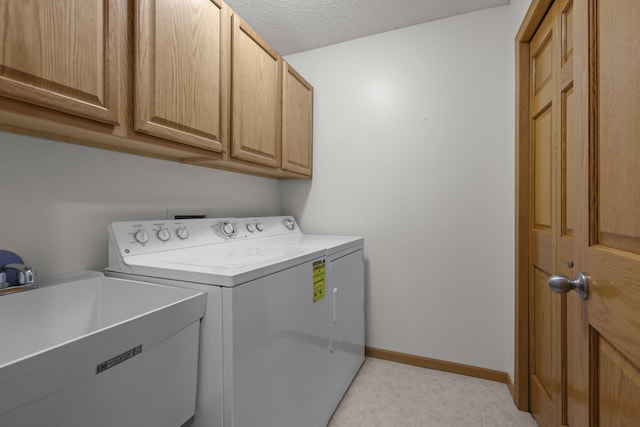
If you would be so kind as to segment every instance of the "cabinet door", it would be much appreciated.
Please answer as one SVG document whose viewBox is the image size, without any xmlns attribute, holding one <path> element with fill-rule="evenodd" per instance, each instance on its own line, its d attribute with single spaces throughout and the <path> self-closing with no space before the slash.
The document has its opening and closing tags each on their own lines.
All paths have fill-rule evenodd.
<svg viewBox="0 0 640 427">
<path fill-rule="evenodd" d="M 118 62 L 114 52 L 115 40 L 121 30 L 115 8 L 125 7 L 124 2 L 104 0 L 51 0 L 29 1 L 0 0 L 0 27 L 2 31 L 2 41 L 0 45 L 0 95 L 106 123 L 116 124 Z"/>
<path fill-rule="evenodd" d="M 238 16 L 234 14 L 232 22 L 232 117 L 231 115 L 232 131 L 231 153 L 234 158 L 273 167 L 279 167 L 281 139 L 280 131 L 281 103 L 281 83 L 282 61 L 278 54 Z"/>
<path fill-rule="evenodd" d="M 223 144 L 227 120 L 226 116 L 225 75 L 223 64 L 224 42 L 224 23 L 225 7 L 221 0 L 137 0 L 135 66 L 135 129 L 148 134 L 219 152 L 223 151 Z"/>
<path fill-rule="evenodd" d="M 294 69 L 284 61 L 283 70 L 283 85 L 282 155 L 282 169 L 310 176 L 312 169 L 312 143 L 313 121 L 313 87 Z"/>
</svg>

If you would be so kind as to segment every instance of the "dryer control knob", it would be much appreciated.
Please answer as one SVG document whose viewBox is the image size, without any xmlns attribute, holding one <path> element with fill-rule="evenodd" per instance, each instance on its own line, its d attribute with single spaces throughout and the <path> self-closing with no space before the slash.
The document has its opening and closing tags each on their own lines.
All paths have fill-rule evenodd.
<svg viewBox="0 0 640 427">
<path fill-rule="evenodd" d="M 286 219 L 284 222 L 284 226 L 289 230 L 294 230 L 295 226 L 295 225 L 294 221 L 290 219 Z"/>
<path fill-rule="evenodd" d="M 134 239 L 138 242 L 144 244 L 148 242 L 149 240 L 149 236 L 147 232 L 145 230 L 141 229 L 134 233 Z"/>
<path fill-rule="evenodd" d="M 157 231 L 157 235 L 158 239 L 164 242 L 168 241 L 171 237 L 171 235 L 170 231 L 166 228 L 162 228 Z"/>
<path fill-rule="evenodd" d="M 177 236 L 181 239 L 184 240 L 188 238 L 189 236 L 189 232 L 187 228 L 185 227 L 181 227 L 176 230 L 176 231 Z"/>
<path fill-rule="evenodd" d="M 227 236 L 230 236 L 234 234 L 235 233 L 235 229 L 232 223 L 223 223 L 221 227 L 221 232 Z"/>
<path fill-rule="evenodd" d="M 255 230 L 255 225 L 253 223 L 249 223 L 246 225 L 246 229 L 250 232 L 253 233 Z"/>
<path fill-rule="evenodd" d="M 256 226 L 257 230 L 261 232 L 264 231 L 264 225 L 261 223 L 257 223 Z"/>
</svg>

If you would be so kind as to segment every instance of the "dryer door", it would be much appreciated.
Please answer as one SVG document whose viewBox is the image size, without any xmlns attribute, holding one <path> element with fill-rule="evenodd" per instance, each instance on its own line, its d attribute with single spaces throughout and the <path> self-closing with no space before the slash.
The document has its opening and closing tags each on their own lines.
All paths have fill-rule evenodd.
<svg viewBox="0 0 640 427">
<path fill-rule="evenodd" d="M 363 250 L 360 249 L 347 255 L 329 261 L 328 281 L 330 285 L 329 289 L 331 297 L 331 315 L 330 370 L 330 390 L 329 395 L 333 401 L 331 411 L 335 410 L 340 400 L 364 361 L 364 271 Z"/>
</svg>

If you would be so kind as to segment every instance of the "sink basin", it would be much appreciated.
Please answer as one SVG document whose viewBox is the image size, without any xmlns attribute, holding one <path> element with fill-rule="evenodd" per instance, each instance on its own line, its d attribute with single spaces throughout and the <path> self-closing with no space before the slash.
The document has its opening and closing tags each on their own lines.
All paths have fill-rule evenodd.
<svg viewBox="0 0 640 427">
<path fill-rule="evenodd" d="M 104 386 L 98 380 L 117 376 L 117 368 L 124 371 L 126 365 L 135 365 L 137 359 L 143 360 L 145 355 L 153 353 L 155 348 L 191 325 L 195 325 L 195 340 L 193 344 L 195 357 L 194 380 L 197 374 L 197 336 L 199 329 L 199 320 L 204 314 L 207 296 L 198 291 L 107 277 L 97 272 L 80 272 L 39 279 L 37 289 L 0 297 L 0 426 L 6 421 L 25 423 L 26 413 L 38 408 L 43 412 L 48 405 L 36 403 L 64 390 L 82 389 L 82 397 Z M 26 405 L 35 405 L 33 409 L 20 410 Z M 125 381 L 132 381 L 130 371 Z M 148 371 L 150 364 L 146 363 L 144 369 Z M 29 425 L 38 425 L 37 419 Z"/>
</svg>

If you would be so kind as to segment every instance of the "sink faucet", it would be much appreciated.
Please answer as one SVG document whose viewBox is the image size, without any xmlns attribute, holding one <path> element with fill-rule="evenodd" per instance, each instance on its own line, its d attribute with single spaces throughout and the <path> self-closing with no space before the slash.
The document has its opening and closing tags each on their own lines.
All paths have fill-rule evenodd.
<svg viewBox="0 0 640 427">
<path fill-rule="evenodd" d="M 18 292 L 36 288 L 35 277 L 34 269 L 26 265 L 18 263 L 10 263 L 0 268 L 0 295 Z M 14 270 L 17 274 L 17 284 L 13 285 L 6 282 L 6 272 L 9 270 Z"/>
</svg>

